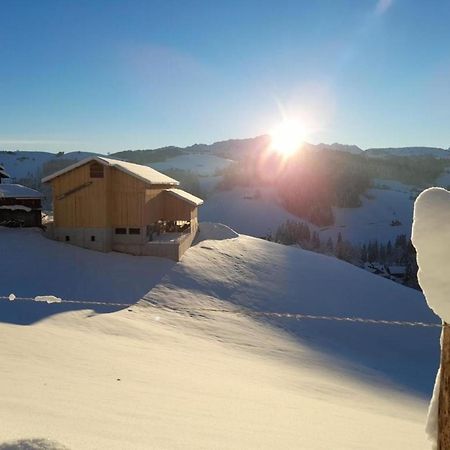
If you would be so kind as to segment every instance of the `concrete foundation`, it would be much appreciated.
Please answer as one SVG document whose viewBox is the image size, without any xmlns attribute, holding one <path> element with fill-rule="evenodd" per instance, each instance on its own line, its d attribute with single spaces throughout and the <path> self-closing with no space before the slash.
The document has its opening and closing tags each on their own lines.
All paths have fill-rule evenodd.
<svg viewBox="0 0 450 450">
<path fill-rule="evenodd" d="M 175 240 L 169 241 L 158 240 L 148 241 L 145 227 L 140 227 L 140 234 L 130 234 L 128 228 L 126 234 L 117 234 L 113 228 L 55 228 L 52 223 L 48 223 L 45 234 L 48 238 L 85 248 L 103 252 L 115 251 L 129 254 L 137 256 L 150 256 L 165 257 L 177 261 L 179 261 L 184 253 L 191 245 L 197 232 L 197 226 L 192 227 L 191 232 L 183 234 Z"/>
</svg>

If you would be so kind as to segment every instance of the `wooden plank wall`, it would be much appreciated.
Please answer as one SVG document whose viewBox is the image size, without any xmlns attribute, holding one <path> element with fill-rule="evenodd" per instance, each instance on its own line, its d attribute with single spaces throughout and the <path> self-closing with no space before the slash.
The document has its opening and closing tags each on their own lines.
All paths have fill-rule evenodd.
<svg viewBox="0 0 450 450">
<path fill-rule="evenodd" d="M 167 220 L 182 220 L 191 221 L 191 212 L 196 209 L 196 206 L 173 195 L 167 192 L 163 192 L 163 217 Z"/>
<path fill-rule="evenodd" d="M 89 164 L 86 164 L 71 171 L 52 180 L 54 215 L 54 222 L 56 227 L 99 227 L 103 228 L 109 226 L 108 209 L 106 190 L 111 176 L 110 167 L 104 167 L 104 178 L 99 178 L 91 179 L 90 176 Z M 93 183 L 61 199 L 57 198 L 68 192 L 89 182 Z"/>
<path fill-rule="evenodd" d="M 112 168 L 111 184 L 110 189 L 110 203 L 109 207 L 112 227 L 140 227 L 145 225 L 145 217 L 146 183 L 119 170 Z"/>
</svg>

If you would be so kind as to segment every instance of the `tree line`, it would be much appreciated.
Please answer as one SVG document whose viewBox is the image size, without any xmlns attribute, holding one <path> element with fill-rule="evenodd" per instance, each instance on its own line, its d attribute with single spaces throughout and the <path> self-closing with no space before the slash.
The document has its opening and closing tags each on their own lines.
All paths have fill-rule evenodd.
<svg viewBox="0 0 450 450">
<path fill-rule="evenodd" d="M 418 289 L 417 274 L 418 269 L 416 261 L 416 253 L 410 239 L 404 234 L 397 235 L 395 239 L 384 242 L 375 239 L 363 244 L 353 244 L 349 241 L 344 239 L 340 231 L 336 237 L 321 238 L 319 232 L 313 229 L 305 222 L 288 220 L 277 228 L 274 234 L 265 236 L 266 239 L 285 245 L 295 245 L 307 250 L 332 256 L 360 267 L 365 266 L 366 263 L 377 263 L 381 265 L 399 265 L 405 267 L 406 272 L 404 283 L 409 286 Z"/>
</svg>

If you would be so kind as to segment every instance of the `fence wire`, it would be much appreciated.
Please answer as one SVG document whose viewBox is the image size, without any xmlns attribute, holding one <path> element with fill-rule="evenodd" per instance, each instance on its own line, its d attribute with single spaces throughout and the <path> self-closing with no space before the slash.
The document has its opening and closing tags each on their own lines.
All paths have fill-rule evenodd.
<svg viewBox="0 0 450 450">
<path fill-rule="evenodd" d="M 174 312 L 183 312 L 191 314 L 202 312 L 210 312 L 236 314 L 258 317 L 281 318 L 299 320 L 315 320 L 334 321 L 354 323 L 372 324 L 396 326 L 436 328 L 441 328 L 443 324 L 439 323 L 412 321 L 407 321 L 376 319 L 358 317 L 332 316 L 282 312 L 260 311 L 255 311 L 247 309 L 234 309 L 208 308 L 184 308 L 186 307 L 175 308 L 150 302 L 144 298 L 145 301 L 154 307 Z M 40 303 L 77 304 L 86 305 L 115 306 L 127 308 L 135 306 L 137 304 L 111 302 L 105 301 L 81 300 L 71 300 L 58 298 L 53 296 L 17 297 L 12 294 L 8 296 L 0 296 L 0 301 L 7 301 L 11 302 L 20 301 L 24 301 Z"/>
</svg>

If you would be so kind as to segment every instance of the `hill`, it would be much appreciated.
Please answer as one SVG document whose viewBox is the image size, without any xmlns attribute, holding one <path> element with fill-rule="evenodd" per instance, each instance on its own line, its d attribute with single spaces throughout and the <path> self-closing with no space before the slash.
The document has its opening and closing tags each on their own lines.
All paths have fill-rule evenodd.
<svg viewBox="0 0 450 450">
<path fill-rule="evenodd" d="M 17 296 L 55 295 L 61 298 L 130 303 L 130 307 L 13 301 L 0 301 L 1 352 L 4 369 L 0 386 L 0 442 L 24 447 L 35 441 L 47 448 L 145 449 L 150 448 L 222 448 L 381 449 L 426 449 L 423 426 L 439 354 L 439 329 L 282 318 L 260 316 L 261 312 L 292 312 L 398 320 L 436 321 L 418 292 L 377 277 L 332 258 L 236 234 L 217 225 L 201 224 L 201 237 L 178 264 L 163 259 L 99 253 L 47 240 L 38 231 L 0 229 L 0 243 L 7 257 L 0 260 L 3 277 L 1 296 L 14 292 Z"/>
<path fill-rule="evenodd" d="M 375 157 L 400 156 L 428 156 L 440 159 L 450 159 L 450 150 L 441 148 L 431 147 L 402 147 L 400 148 L 371 148 L 366 150 L 365 152 L 368 156 Z"/>
</svg>

